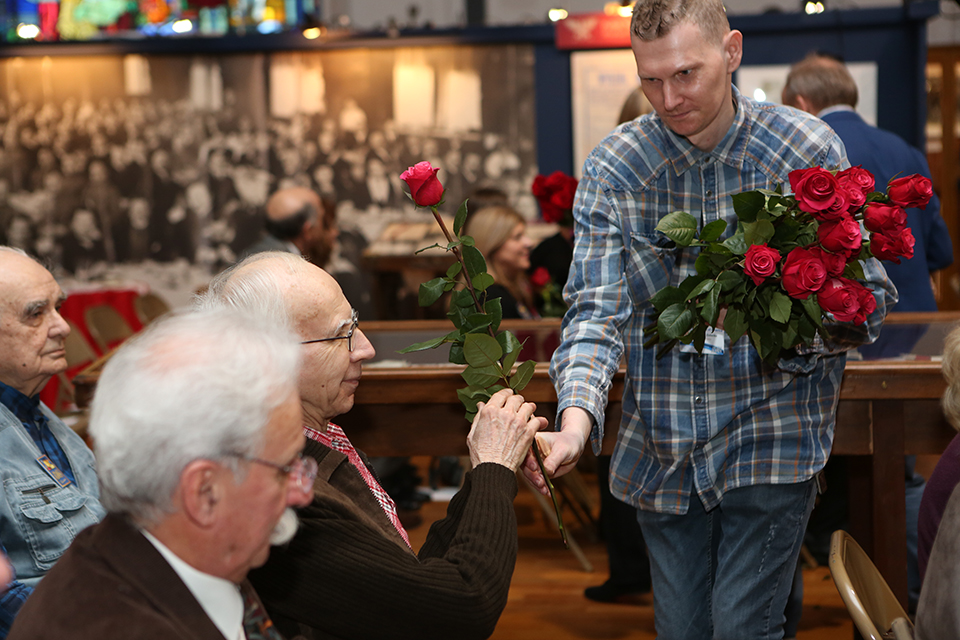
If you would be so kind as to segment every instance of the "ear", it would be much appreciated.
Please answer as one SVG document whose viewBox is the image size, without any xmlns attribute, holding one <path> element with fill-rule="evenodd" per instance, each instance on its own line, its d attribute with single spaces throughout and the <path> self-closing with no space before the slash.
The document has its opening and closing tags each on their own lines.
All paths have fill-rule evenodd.
<svg viewBox="0 0 960 640">
<path fill-rule="evenodd" d="M 806 98 L 802 95 L 798 94 L 795 99 L 795 107 L 805 112 L 815 115 L 819 110 L 815 109 L 811 101 Z"/>
<path fill-rule="evenodd" d="M 731 74 L 738 69 L 741 63 L 743 50 L 742 48 L 743 42 L 743 37 L 741 32 L 737 30 L 731 30 L 723 37 L 722 46 L 727 62 L 727 72 Z"/>
<path fill-rule="evenodd" d="M 224 497 L 223 482 L 232 481 L 232 473 L 214 461 L 199 459 L 191 462 L 182 471 L 178 490 L 184 515 L 197 526 L 207 529 L 215 523 L 220 503 Z"/>
</svg>

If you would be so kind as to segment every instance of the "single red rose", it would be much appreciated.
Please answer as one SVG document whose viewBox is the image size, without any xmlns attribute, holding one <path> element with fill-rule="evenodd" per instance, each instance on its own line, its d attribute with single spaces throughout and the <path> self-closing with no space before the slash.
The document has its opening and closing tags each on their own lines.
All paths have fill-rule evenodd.
<svg viewBox="0 0 960 640">
<path fill-rule="evenodd" d="M 781 258 L 780 254 L 776 249 L 768 247 L 767 244 L 751 245 L 745 254 L 744 273 L 751 277 L 755 285 L 759 286 L 768 277 L 774 274 Z"/>
<path fill-rule="evenodd" d="M 846 257 L 842 254 L 835 254 L 825 250 L 820 247 L 811 247 L 809 250 L 812 254 L 819 258 L 824 266 L 829 277 L 837 277 L 842 275 L 847 262 Z"/>
<path fill-rule="evenodd" d="M 561 209 L 569 210 L 573 208 L 574 199 L 578 184 L 576 180 L 570 180 L 565 182 L 554 192 L 550 198 L 550 202 Z"/>
<path fill-rule="evenodd" d="M 864 211 L 864 226 L 872 232 L 894 236 L 900 233 L 906 228 L 907 217 L 906 210 L 895 204 L 886 204 L 878 202 L 870 202 Z"/>
<path fill-rule="evenodd" d="M 919 207 L 924 210 L 933 193 L 931 181 L 918 173 L 907 177 L 891 180 L 888 186 L 888 196 L 892 202 L 905 208 Z"/>
<path fill-rule="evenodd" d="M 862 237 L 859 223 L 851 217 L 846 217 L 838 220 L 823 222 L 817 227 L 818 239 L 821 245 L 828 251 L 849 257 L 859 252 L 862 242 Z"/>
<path fill-rule="evenodd" d="M 864 196 L 868 195 L 875 190 L 875 179 L 872 173 L 865 169 L 860 165 L 840 171 L 836 177 L 841 184 L 845 183 L 855 185 Z"/>
<path fill-rule="evenodd" d="M 437 176 L 438 168 L 433 168 L 428 161 L 422 161 L 403 172 L 400 177 L 409 186 L 414 203 L 420 207 L 431 207 L 436 205 L 441 201 L 444 189 Z"/>
<path fill-rule="evenodd" d="M 847 177 L 838 179 L 842 193 L 845 195 L 848 211 L 855 211 L 864 205 L 866 201 L 866 196 L 860 187 L 852 177 L 848 176 Z"/>
<path fill-rule="evenodd" d="M 906 228 L 900 233 L 892 237 L 884 234 L 874 233 L 870 239 L 870 251 L 873 256 L 881 260 L 888 260 L 900 265 L 900 258 L 911 259 L 914 254 L 915 239 L 910 229 Z"/>
<path fill-rule="evenodd" d="M 866 320 L 868 315 L 873 313 L 877 307 L 876 299 L 873 292 L 868 288 L 861 285 L 858 291 L 860 300 L 860 311 L 854 321 L 857 324 L 863 324 Z"/>
<path fill-rule="evenodd" d="M 835 200 L 828 208 L 821 211 L 812 212 L 811 215 L 816 219 L 821 222 L 839 220 L 849 216 L 848 209 L 850 209 L 846 192 L 842 189 L 837 192 Z"/>
<path fill-rule="evenodd" d="M 802 300 L 808 298 L 810 294 L 818 291 L 823 285 L 827 278 L 826 268 L 818 255 L 807 249 L 795 248 L 787 255 L 782 268 L 782 286 L 789 296 Z"/>
<path fill-rule="evenodd" d="M 866 314 L 861 307 L 865 299 L 860 291 L 866 287 L 851 279 L 839 277 L 829 279 L 817 294 L 817 302 L 823 310 L 831 314 L 837 322 L 855 322 L 860 325 L 866 320 Z"/>
<path fill-rule="evenodd" d="M 822 211 L 829 209 L 837 197 L 839 185 L 835 176 L 830 172 L 820 167 L 815 167 L 807 169 L 795 170 L 788 174 L 789 181 L 799 208 L 803 211 L 810 213 Z"/>
<path fill-rule="evenodd" d="M 551 280 L 549 272 L 545 267 L 541 266 L 536 268 L 530 276 L 530 281 L 536 288 L 542 288 L 549 284 Z"/>
</svg>

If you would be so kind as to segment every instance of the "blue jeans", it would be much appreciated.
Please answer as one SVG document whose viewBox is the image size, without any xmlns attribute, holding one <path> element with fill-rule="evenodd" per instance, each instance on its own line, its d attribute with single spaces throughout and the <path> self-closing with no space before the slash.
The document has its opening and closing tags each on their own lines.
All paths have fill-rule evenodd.
<svg viewBox="0 0 960 640">
<path fill-rule="evenodd" d="M 749 486 L 726 492 L 719 507 L 707 513 L 696 493 L 692 494 L 688 513 L 680 516 L 638 510 L 638 518 L 649 550 L 652 573 L 656 630 L 661 640 L 755 640 L 783 638 L 784 612 L 791 587 L 803 536 L 816 493 L 815 479 L 797 484 Z"/>
</svg>

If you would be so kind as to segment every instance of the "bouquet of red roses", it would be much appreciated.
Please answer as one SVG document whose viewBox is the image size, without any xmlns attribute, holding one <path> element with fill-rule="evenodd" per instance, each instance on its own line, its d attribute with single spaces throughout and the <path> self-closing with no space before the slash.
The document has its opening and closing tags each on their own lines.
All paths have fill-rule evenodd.
<svg viewBox="0 0 960 640">
<path fill-rule="evenodd" d="M 859 281 L 864 279 L 862 262 L 872 257 L 895 262 L 913 257 L 914 236 L 906 224 L 906 207 L 925 207 L 932 194 L 930 179 L 917 175 L 891 180 L 886 193 L 875 191 L 873 175 L 859 166 L 836 172 L 817 167 L 793 171 L 788 176 L 793 195 L 783 195 L 783 189 L 747 191 L 732 196 L 738 222 L 735 234 L 721 241 L 727 222 L 719 219 L 698 230 L 698 220 L 686 212 L 674 212 L 664 217 L 656 227 L 680 247 L 700 247 L 695 274 L 688 277 L 677 287 L 664 287 L 650 299 L 657 312 L 655 324 L 646 328 L 646 347 L 661 343 L 660 356 L 677 343 L 692 344 L 702 353 L 709 327 L 716 327 L 722 310 L 726 310 L 722 327 L 733 345 L 746 333 L 764 361 L 774 366 L 780 358 L 796 355 L 795 347 L 812 345 L 818 334 L 825 340 L 831 338 L 823 320 L 863 324 L 877 306 L 872 292 Z"/>
</svg>

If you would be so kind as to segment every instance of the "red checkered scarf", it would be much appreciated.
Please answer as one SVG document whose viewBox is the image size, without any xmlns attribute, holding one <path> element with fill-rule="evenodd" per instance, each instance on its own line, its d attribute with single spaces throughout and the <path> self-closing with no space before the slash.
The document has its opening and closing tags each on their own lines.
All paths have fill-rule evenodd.
<svg viewBox="0 0 960 640">
<path fill-rule="evenodd" d="M 391 522 L 406 543 L 410 546 L 408 535 L 400 521 L 394 501 L 380 485 L 360 457 L 358 453 L 342 429 L 337 425 L 329 423 L 325 433 L 307 426 L 302 427 L 307 437 L 347 456 L 348 460 L 358 471 Z"/>
</svg>

